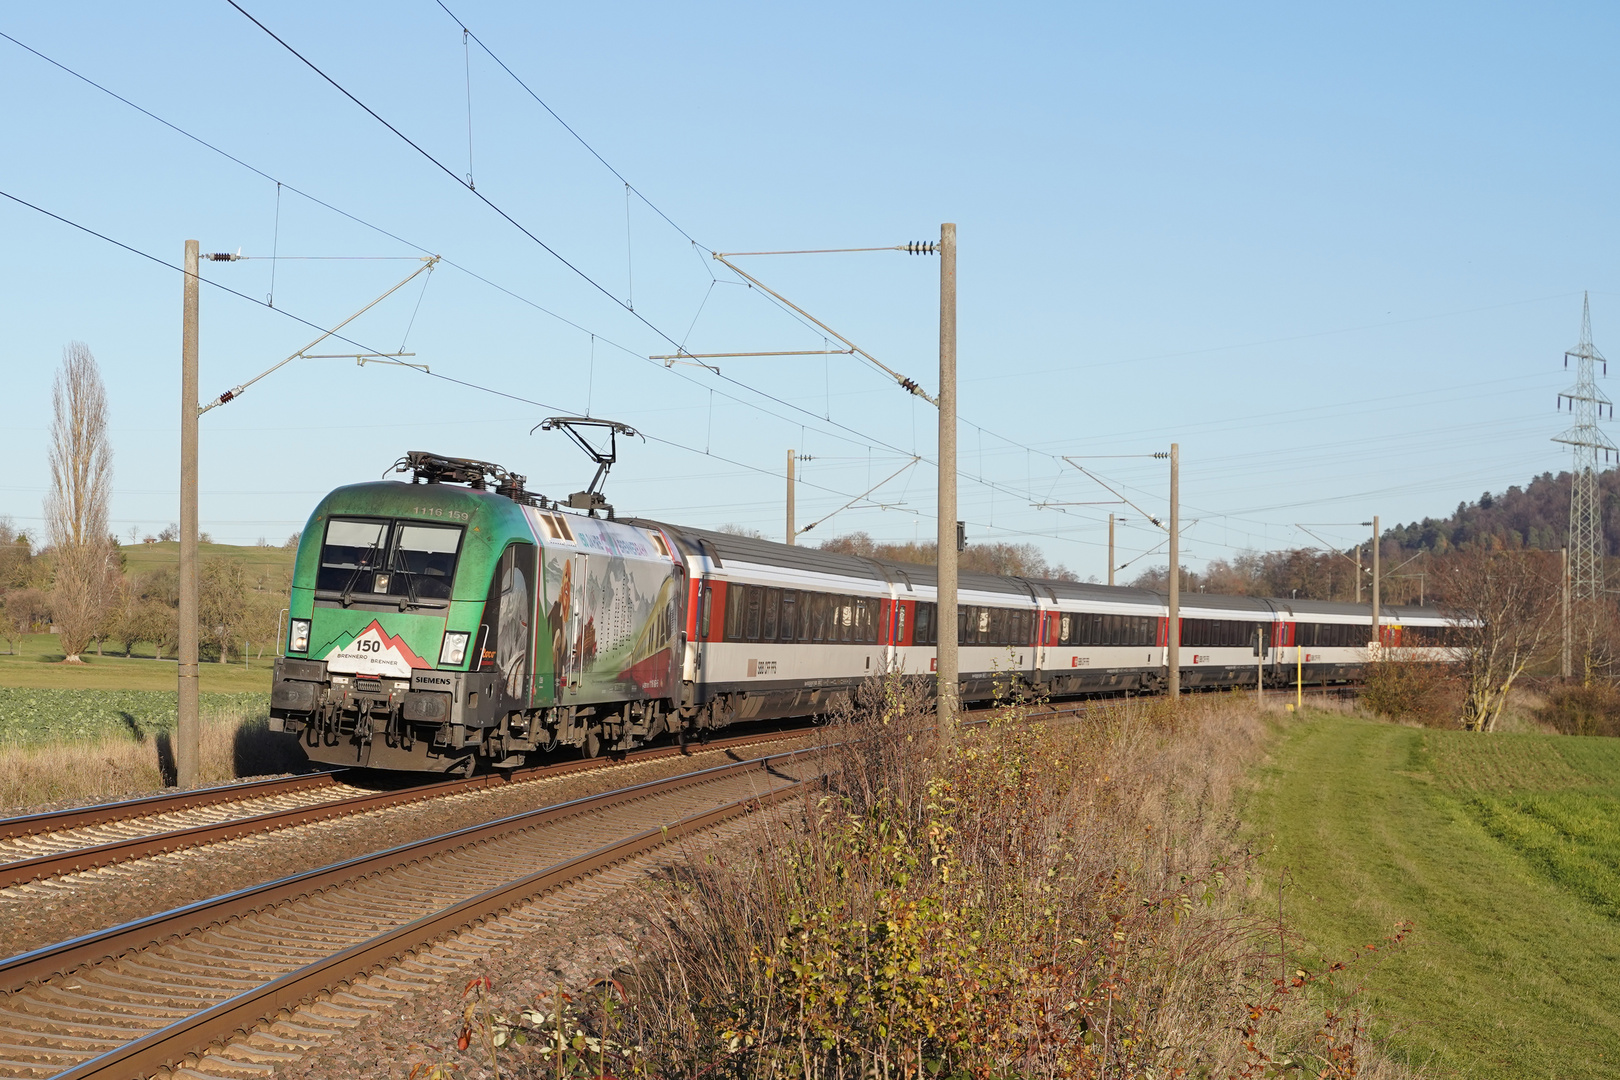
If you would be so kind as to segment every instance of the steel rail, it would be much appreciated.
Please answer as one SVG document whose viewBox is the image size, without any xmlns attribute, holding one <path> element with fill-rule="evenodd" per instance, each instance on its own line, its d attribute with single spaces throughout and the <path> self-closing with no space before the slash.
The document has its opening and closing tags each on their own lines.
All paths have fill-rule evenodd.
<svg viewBox="0 0 1620 1080">
<path fill-rule="evenodd" d="M 138 817 L 279 794 L 288 791 L 333 785 L 345 770 L 323 770 L 315 773 L 243 782 L 181 792 L 172 792 L 113 802 L 0 819 L 0 840 L 122 821 Z"/>
<path fill-rule="evenodd" d="M 803 736 L 808 729 L 790 729 L 785 731 L 735 736 L 692 747 L 663 746 L 631 751 L 622 758 L 607 757 L 537 765 L 508 773 L 496 772 L 417 785 L 166 831 L 0 863 L 0 888 L 269 831 L 312 823 L 457 794 L 610 767 L 614 765 Z M 157 796 L 141 800 L 152 814 L 211 804 L 205 801 L 176 806 L 175 802 L 185 803 L 185 796 Z M 289 790 L 285 787 L 259 791 L 255 797 Z M 328 785 L 336 773 L 322 773 Z M 130 818 L 103 818 L 99 823 Z M 132 804 L 107 804 L 108 809 Z"/>
<path fill-rule="evenodd" d="M 766 769 L 817 751 L 817 747 L 724 764 L 524 812 L 217 896 L 0 960 L 0 994 L 10 994 L 53 978 L 197 931 L 407 865 L 517 831 L 709 781 L 743 770 Z"/>
</svg>

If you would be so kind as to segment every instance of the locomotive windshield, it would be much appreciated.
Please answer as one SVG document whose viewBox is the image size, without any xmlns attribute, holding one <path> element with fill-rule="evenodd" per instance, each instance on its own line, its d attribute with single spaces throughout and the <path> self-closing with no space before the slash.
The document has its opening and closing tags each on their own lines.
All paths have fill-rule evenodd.
<svg viewBox="0 0 1620 1080">
<path fill-rule="evenodd" d="M 445 526 L 375 519 L 332 518 L 328 523 L 316 583 L 317 592 L 335 593 L 348 600 L 368 594 L 422 600 L 449 601 L 462 531 L 460 526 Z"/>
</svg>

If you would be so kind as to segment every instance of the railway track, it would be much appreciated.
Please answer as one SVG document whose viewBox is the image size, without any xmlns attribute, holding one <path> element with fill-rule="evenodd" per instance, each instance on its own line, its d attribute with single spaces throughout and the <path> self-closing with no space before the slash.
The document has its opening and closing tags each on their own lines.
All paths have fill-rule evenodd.
<svg viewBox="0 0 1620 1080">
<path fill-rule="evenodd" d="M 456 794 L 606 767 L 624 761 L 641 761 L 685 753 L 682 747 L 664 746 L 634 751 L 618 759 L 601 758 L 549 764 L 378 791 L 346 783 L 343 772 L 335 771 L 224 786 L 0 820 L 0 888 L 236 838 Z M 805 728 L 716 739 L 704 745 L 709 749 L 723 749 L 803 736 Z M 1095 699 L 1047 706 L 1029 716 L 1030 720 L 1080 716 L 1099 706 Z M 1307 688 L 1306 696 L 1345 696 L 1345 687 Z M 993 709 L 966 709 L 967 715 L 984 715 Z"/>
<path fill-rule="evenodd" d="M 0 961 L 0 1077 L 128 1078 L 168 1068 L 349 980 L 375 971 L 452 932 L 787 797 L 819 775 L 809 750 L 796 750 L 642 784 L 518 815 L 235 892 Z"/>
<path fill-rule="evenodd" d="M 326 772 L 181 792 L 0 820 L 0 889 L 170 852 L 395 806 L 620 764 L 686 753 L 680 746 L 652 746 L 617 759 L 599 758 L 556 763 L 378 791 L 345 782 L 342 772 Z M 804 736 L 804 728 L 715 739 L 704 746 L 716 750 Z M 1093 700 L 1056 704 L 1029 715 L 1029 720 L 1081 716 L 1098 706 Z M 1343 688 L 1307 688 L 1308 696 L 1343 696 Z M 968 716 L 982 716 L 992 709 L 969 709 Z"/>
<path fill-rule="evenodd" d="M 344 783 L 340 773 L 325 773 L 163 795 L 87 808 L 0 820 L 0 888 L 236 838 L 436 798 L 608 767 L 626 761 L 643 761 L 685 753 L 678 745 L 635 750 L 619 759 L 602 758 L 556 763 L 378 791 Z M 701 747 L 712 751 L 804 736 L 804 728 L 715 739 Z"/>
</svg>

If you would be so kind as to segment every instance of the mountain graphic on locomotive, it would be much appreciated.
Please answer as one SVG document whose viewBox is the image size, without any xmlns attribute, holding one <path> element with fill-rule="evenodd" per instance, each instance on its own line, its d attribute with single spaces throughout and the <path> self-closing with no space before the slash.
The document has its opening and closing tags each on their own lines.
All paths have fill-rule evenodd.
<svg viewBox="0 0 1620 1080">
<path fill-rule="evenodd" d="M 505 768 L 566 745 L 589 755 L 630 748 L 665 734 L 698 735 L 741 721 L 815 715 L 871 676 L 893 672 L 931 684 L 937 626 L 933 567 L 874 560 L 659 522 L 572 513 L 524 489 L 524 478 L 489 463 L 412 451 L 399 464 L 411 482 L 385 480 L 336 488 L 318 503 L 301 537 L 292 584 L 286 654 L 276 663 L 271 696 L 271 728 L 296 734 L 312 761 L 386 769 L 470 773 L 481 761 Z M 1158 693 L 1167 684 L 1166 598 L 1145 589 L 962 573 L 957 604 L 961 701 L 987 701 L 1010 676 L 1050 698 L 1110 692 Z M 1446 651 L 1448 621 L 1432 608 L 1384 607 L 1375 645 L 1367 605 L 1196 594 L 1182 603 L 1183 686 L 1206 687 L 1342 682 L 1358 679 L 1371 647 L 1401 647 L 1406 655 L 1438 657 Z"/>
</svg>

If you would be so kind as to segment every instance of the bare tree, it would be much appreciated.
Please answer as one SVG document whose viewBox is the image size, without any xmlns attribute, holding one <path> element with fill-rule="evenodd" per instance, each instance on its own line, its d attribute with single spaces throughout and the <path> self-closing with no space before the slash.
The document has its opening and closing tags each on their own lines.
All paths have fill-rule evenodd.
<svg viewBox="0 0 1620 1080">
<path fill-rule="evenodd" d="M 27 532 L 17 530 L 9 517 L 0 516 L 0 596 L 7 590 L 25 588 L 33 584 L 35 570 L 31 538 Z"/>
<path fill-rule="evenodd" d="M 233 559 L 212 558 L 204 561 L 199 582 L 199 621 L 201 636 L 219 648 L 218 663 L 228 663 L 231 648 L 240 640 L 241 631 L 248 618 L 246 599 L 247 588 L 241 563 Z"/>
<path fill-rule="evenodd" d="M 99 631 L 111 598 L 108 587 L 111 550 L 108 519 L 112 477 L 112 453 L 107 432 L 107 400 L 96 362 L 87 345 L 74 341 L 64 349 L 62 365 L 53 384 L 50 462 L 52 485 L 45 501 L 46 524 L 54 551 L 55 573 L 51 603 L 66 662 L 79 663 L 79 654 Z"/>
<path fill-rule="evenodd" d="M 1559 610 L 1559 575 L 1555 558 L 1544 552 L 1471 551 L 1458 556 L 1446 570 L 1442 602 L 1451 625 L 1464 690 L 1462 724 L 1466 729 L 1485 732 L 1494 731 L 1514 682 L 1532 665 L 1546 658 L 1556 646 Z"/>
<path fill-rule="evenodd" d="M 11 589 L 5 594 L 3 606 L 0 606 L 0 637 L 4 637 L 12 654 L 17 652 L 23 636 L 33 633 L 36 625 L 47 615 L 46 597 L 38 589 L 30 588 Z"/>
</svg>

